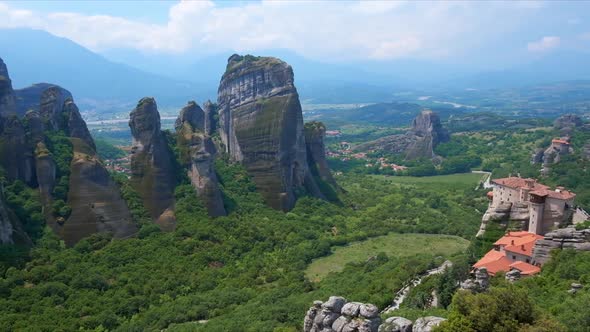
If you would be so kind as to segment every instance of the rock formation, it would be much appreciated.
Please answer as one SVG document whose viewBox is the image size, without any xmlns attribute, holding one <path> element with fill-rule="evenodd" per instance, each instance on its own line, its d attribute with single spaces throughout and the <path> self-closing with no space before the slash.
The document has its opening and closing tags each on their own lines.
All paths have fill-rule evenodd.
<svg viewBox="0 0 590 332">
<path fill-rule="evenodd" d="M 378 308 L 371 304 L 366 304 L 354 302 L 347 302 L 343 297 L 331 296 L 328 301 L 323 303 L 320 301 L 315 301 L 313 306 L 308 311 L 304 321 L 304 332 L 309 332 L 332 331 L 337 332 L 348 331 L 352 332 L 356 331 L 363 332 L 377 332 L 381 321 Z"/>
<path fill-rule="evenodd" d="M 553 139 L 549 147 L 545 149 L 536 149 L 533 154 L 531 158 L 531 163 L 542 163 L 543 167 L 542 171 L 541 171 L 544 175 L 548 174 L 551 165 L 554 164 L 559 163 L 562 157 L 569 154 L 573 153 L 573 150 L 571 146 L 569 137 L 563 137 L 559 138 Z"/>
<path fill-rule="evenodd" d="M 482 267 L 475 270 L 474 277 L 473 279 L 468 279 L 461 283 L 460 287 L 465 290 L 469 290 L 473 292 L 482 292 L 487 290 L 490 284 L 489 276 L 486 268 Z"/>
<path fill-rule="evenodd" d="M 339 188 L 331 173 L 325 156 L 324 136 L 325 138 L 326 128 L 324 124 L 320 122 L 313 121 L 305 124 L 305 138 L 308 164 L 311 172 L 314 177 L 319 177 L 320 181 L 329 184 L 334 189 Z"/>
<path fill-rule="evenodd" d="M 6 65 L 0 57 L 0 117 L 12 115 L 16 113 L 16 108 L 14 92 L 12 86 L 11 82 Z"/>
<path fill-rule="evenodd" d="M 372 304 L 365 304 L 357 302 L 347 302 L 344 298 L 336 296 L 331 296 L 328 301 L 324 302 L 320 301 L 315 301 L 312 307 L 308 310 L 304 320 L 303 332 L 310 332 L 409 332 L 429 332 L 446 319 L 431 316 L 419 318 L 412 324 L 412 321 L 402 317 L 390 317 L 382 325 L 378 308 Z"/>
<path fill-rule="evenodd" d="M 0 244 L 4 245 L 9 244 L 30 244 L 30 239 L 24 231 L 20 222 L 14 213 L 13 213 L 5 202 L 4 189 L 1 183 L 0 186 Z"/>
<path fill-rule="evenodd" d="M 393 316 L 395 317 L 390 317 L 386 319 L 384 323 L 379 326 L 378 332 L 412 332 L 413 324 L 411 320 L 401 317 Z"/>
<path fill-rule="evenodd" d="M 188 176 L 199 197 L 203 200 L 208 212 L 210 216 L 221 216 L 226 214 L 220 189 L 219 189 L 217 177 L 213 168 L 215 149 L 214 145 L 210 137 L 204 132 L 207 123 L 204 111 L 194 102 L 189 102 L 189 104 L 182 109 L 179 116 L 176 121 L 175 126 L 177 137 L 177 142 L 181 155 L 180 157 L 183 164 L 188 170 Z"/>
<path fill-rule="evenodd" d="M 35 178 L 34 163 L 34 159 L 31 145 L 27 138 L 26 129 L 21 121 L 14 115 L 10 115 L 9 117 L 0 119 L 0 164 L 6 172 L 8 178 L 12 180 L 20 180 L 30 185 L 34 184 Z"/>
<path fill-rule="evenodd" d="M 426 316 L 428 317 L 423 317 L 419 318 L 414 322 L 413 327 L 413 332 L 429 332 L 433 331 L 436 327 L 446 320 L 446 319 L 440 317 L 430 316 Z"/>
<path fill-rule="evenodd" d="M 521 273 L 519 270 L 515 269 L 506 272 L 505 276 L 505 280 L 512 283 L 517 281 L 521 279 Z"/>
<path fill-rule="evenodd" d="M 533 251 L 533 263 L 538 264 L 545 264 L 551 257 L 550 252 L 554 249 L 573 249 L 583 251 L 590 251 L 590 229 L 577 230 L 573 227 L 569 227 L 560 229 L 545 234 L 544 239 L 536 241 Z"/>
<path fill-rule="evenodd" d="M 229 59 L 226 70 L 221 80 L 218 93 L 220 135 L 225 151 L 233 162 L 241 162 L 252 177 L 259 191 L 270 206 L 277 209 L 290 210 L 294 205 L 297 197 L 295 193 L 303 189 L 314 196 L 323 197 L 309 170 L 307 162 L 301 105 L 294 83 L 293 69 L 288 64 L 276 58 L 232 55 Z"/>
<path fill-rule="evenodd" d="M 403 154 L 409 160 L 421 158 L 438 159 L 433 150 L 439 143 L 448 141 L 450 137 L 448 133 L 442 126 L 438 115 L 432 111 L 428 110 L 424 110 L 412 121 L 411 128 L 407 133 L 403 134 L 387 136 L 374 141 L 361 144 L 353 149 L 357 151 L 381 150 L 397 154 Z"/>
<path fill-rule="evenodd" d="M 578 115 L 572 114 L 566 114 L 561 116 L 554 121 L 554 128 L 559 131 L 561 136 L 562 135 L 570 136 L 576 128 L 580 128 L 584 126 L 584 122 Z"/>
<path fill-rule="evenodd" d="M 176 182 L 175 173 L 176 171 L 173 166 L 173 155 L 168 146 L 164 135 L 161 131 L 160 117 L 155 100 L 151 98 L 143 98 L 138 102 L 137 106 L 130 114 L 129 124 L 133 139 L 131 155 L 131 175 L 130 182 L 140 195 L 153 220 L 164 230 L 172 230 L 175 226 L 175 219 L 173 211 L 174 205 L 174 190 Z"/>
<path fill-rule="evenodd" d="M 217 105 L 208 100 L 203 104 L 203 108 L 205 120 L 205 128 L 204 133 L 210 136 L 212 135 L 217 127 L 217 123 L 216 119 L 218 118 L 218 114 Z"/>
<path fill-rule="evenodd" d="M 9 180 L 19 179 L 33 187 L 38 186 L 41 202 L 44 208 L 47 223 L 70 245 L 74 244 L 83 237 L 98 232 L 108 232 L 119 238 L 132 235 L 137 231 L 125 201 L 122 199 L 118 188 L 96 155 L 95 144 L 69 91 L 51 84 L 38 84 L 29 88 L 13 91 L 17 97 L 14 107 L 18 110 L 7 117 L 0 117 L 0 159 Z M 62 218 L 59 222 L 54 218 L 52 206 L 54 189 L 57 179 L 57 166 L 47 146 L 46 132 L 59 132 L 71 141 L 73 149 L 73 156 L 69 170 L 69 182 L 67 196 L 67 204 L 71 210 L 66 221 Z M 3 103 L 0 113 L 5 114 L 4 109 L 8 103 Z M 0 71 L 5 69 L 2 62 Z M 5 87 L 4 91 L 13 90 Z"/>
<path fill-rule="evenodd" d="M 497 221 L 506 224 L 511 220 L 520 222 L 520 229 L 526 230 L 528 227 L 528 223 L 530 219 L 530 213 L 528 204 L 521 202 L 517 202 L 513 203 L 509 202 L 502 202 L 496 206 L 490 205 L 482 217 L 482 222 L 479 230 L 476 236 L 479 237 L 483 235 L 487 226 L 490 221 Z"/>
<path fill-rule="evenodd" d="M 51 215 L 47 217 L 49 225 L 64 239 L 67 245 L 73 245 L 86 236 L 100 232 L 109 232 L 116 238 L 123 238 L 134 234 L 137 230 L 125 201 L 121 197 L 120 191 L 98 158 L 94 142 L 69 91 L 57 86 L 49 86 L 40 96 L 39 112 L 45 126 L 45 130 L 62 132 L 69 137 L 73 148 L 73 157 L 70 164 L 69 189 L 67 196 L 67 203 L 71 210 L 69 217 L 63 222 L 57 223 L 53 221 Z M 51 193 L 56 180 L 56 165 L 43 143 L 43 141 L 36 142 L 35 158 L 37 178 L 42 201 L 47 208 L 51 200 Z M 37 118 L 34 110 L 27 113 L 30 118 Z"/>
</svg>

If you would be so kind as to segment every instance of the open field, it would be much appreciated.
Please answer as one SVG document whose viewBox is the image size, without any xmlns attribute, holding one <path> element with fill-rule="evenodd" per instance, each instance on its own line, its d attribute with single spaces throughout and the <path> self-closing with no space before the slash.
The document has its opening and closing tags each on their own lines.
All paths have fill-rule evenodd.
<svg viewBox="0 0 590 332">
<path fill-rule="evenodd" d="M 314 260 L 307 268 L 305 272 L 306 276 L 311 280 L 317 282 L 331 272 L 341 272 L 346 264 L 352 262 L 361 262 L 365 261 L 369 258 L 383 252 L 391 257 L 407 257 L 419 254 L 427 253 L 436 256 L 448 256 L 465 250 L 469 244 L 469 241 L 456 236 L 432 234 L 407 234 L 391 233 L 387 235 L 371 238 L 361 242 L 353 243 L 347 246 L 333 247 L 333 254 Z"/>
<path fill-rule="evenodd" d="M 484 174 L 476 173 L 464 173 L 460 174 L 443 175 L 422 177 L 399 176 L 373 175 L 373 177 L 385 179 L 390 181 L 394 183 L 405 184 L 425 184 L 434 183 L 463 184 L 467 185 L 476 184 L 483 178 Z"/>
</svg>

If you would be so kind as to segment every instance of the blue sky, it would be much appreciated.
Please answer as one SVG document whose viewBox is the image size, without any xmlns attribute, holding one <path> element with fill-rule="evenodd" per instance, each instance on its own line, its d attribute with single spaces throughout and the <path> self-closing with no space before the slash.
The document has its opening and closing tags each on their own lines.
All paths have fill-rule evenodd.
<svg viewBox="0 0 590 332">
<path fill-rule="evenodd" d="M 473 61 L 483 63 L 490 61 L 500 63 L 531 59 L 562 51 L 590 52 L 590 2 L 538 1 L 504 2 L 478 1 L 436 2 L 352 1 L 343 2 L 279 1 L 204 1 L 51 1 L 0 2 L 0 28 L 24 27 L 45 30 L 55 35 L 70 39 L 94 51 L 129 50 L 154 54 L 180 55 L 189 54 L 196 57 L 229 51 L 248 52 L 270 49 L 285 49 L 311 59 L 339 62 L 362 61 L 386 61 L 400 59 L 422 59 L 445 62 Z"/>
</svg>

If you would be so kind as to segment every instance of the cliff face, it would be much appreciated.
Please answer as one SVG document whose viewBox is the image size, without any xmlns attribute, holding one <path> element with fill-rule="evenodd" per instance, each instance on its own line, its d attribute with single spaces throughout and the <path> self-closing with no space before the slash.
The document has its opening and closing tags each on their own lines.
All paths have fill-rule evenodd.
<svg viewBox="0 0 590 332">
<path fill-rule="evenodd" d="M 213 135 L 213 134 L 217 127 L 217 122 L 216 120 L 218 116 L 217 104 L 215 104 L 208 100 L 203 104 L 203 108 L 205 121 L 205 134 L 209 135 Z"/>
<path fill-rule="evenodd" d="M 448 141 L 450 137 L 448 133 L 442 126 L 439 118 L 437 114 L 429 110 L 424 110 L 412 121 L 411 128 L 406 134 L 387 136 L 371 142 L 365 143 L 354 148 L 358 151 L 377 150 L 383 150 L 391 153 L 404 154 L 408 160 L 423 158 L 435 159 L 437 157 L 433 150 L 440 143 Z"/>
<path fill-rule="evenodd" d="M 321 180 L 335 188 L 339 188 L 331 173 L 325 156 L 325 148 L 324 141 L 326 130 L 324 123 L 312 121 L 305 124 L 305 139 L 308 162 L 312 175 L 319 176 Z"/>
<path fill-rule="evenodd" d="M 33 184 L 35 180 L 34 161 L 31 146 L 27 139 L 25 128 L 22 123 L 14 114 L 6 118 L 0 119 L 0 164 L 5 170 L 9 179 L 14 180 L 18 179 L 28 184 Z"/>
<path fill-rule="evenodd" d="M 70 170 L 68 199 L 67 203 L 72 209 L 70 216 L 63 225 L 58 226 L 59 230 L 67 245 L 72 245 L 78 242 L 82 238 L 95 233 L 104 232 L 109 232 L 116 238 L 123 238 L 131 236 L 137 232 L 137 228 L 133 222 L 130 212 L 125 202 L 122 198 L 118 187 L 98 158 L 93 146 L 88 145 L 85 141 L 79 138 L 72 137 L 73 153 Z"/>
<path fill-rule="evenodd" d="M 303 188 L 313 195 L 322 197 L 308 169 L 301 107 L 295 86 L 292 68 L 286 63 L 276 58 L 232 55 L 229 59 L 226 71 L 221 80 L 218 93 L 220 137 L 225 147 L 225 152 L 229 154 L 231 160 L 243 163 L 268 204 L 275 209 L 289 210 L 294 206 L 296 199 L 295 191 L 299 188 Z"/>
<path fill-rule="evenodd" d="M 110 232 L 116 237 L 126 237 L 134 234 L 136 229 L 125 201 L 121 197 L 119 189 L 97 157 L 94 142 L 69 91 L 51 84 L 37 84 L 25 89 L 12 91 L 4 64 L 0 60 L 0 85 L 5 84 L 0 90 L 4 93 L 11 92 L 14 103 L 5 101 L 11 98 L 1 97 L 0 114 L 11 114 L 6 116 L 0 116 L 0 163 L 6 169 L 8 180 L 21 180 L 33 187 L 38 186 L 41 202 L 44 207 L 46 220 L 49 226 L 70 245 L 74 244 L 83 237 L 98 232 Z M 71 209 L 68 218 L 57 223 L 53 214 L 52 203 L 58 170 L 52 154 L 47 147 L 47 133 L 58 131 L 70 139 L 73 147 L 73 157 L 70 165 L 67 204 Z M 6 242 L 9 231 L 5 206 L 0 206 L 0 237 L 2 242 Z M 19 230 L 19 224 L 12 221 L 12 233 Z"/>
<path fill-rule="evenodd" d="M 10 209 L 7 205 L 5 201 L 4 192 L 4 188 L 0 183 L 0 244 L 23 244 L 27 245 L 31 242 L 29 238 L 22 228 L 22 226 L 20 222 L 14 213 Z"/>
<path fill-rule="evenodd" d="M 572 249 L 580 251 L 590 251 L 590 229 L 577 230 L 572 227 L 567 227 L 569 228 L 558 229 L 545 234 L 544 239 L 536 241 L 533 250 L 533 263 L 543 264 L 550 260 L 551 256 L 551 251 L 555 249 Z"/>
<path fill-rule="evenodd" d="M 189 102 L 189 104 L 182 109 L 178 118 L 175 124 L 178 146 L 181 152 L 181 159 L 184 165 L 188 170 L 187 174 L 198 195 L 203 201 L 207 209 L 210 216 L 221 216 L 226 214 L 220 189 L 219 189 L 217 177 L 213 168 L 215 149 L 210 137 L 204 132 L 206 123 L 204 111 L 194 102 Z"/>
<path fill-rule="evenodd" d="M 144 204 L 151 216 L 163 230 L 172 230 L 175 226 L 175 219 L 173 211 L 174 205 L 175 171 L 172 164 L 173 156 L 166 142 L 164 135 L 161 131 L 160 117 L 155 100 L 151 98 L 142 98 L 137 106 L 130 114 L 129 124 L 133 139 L 131 159 L 131 183 L 142 197 Z"/>
<path fill-rule="evenodd" d="M 16 113 L 16 107 L 14 94 L 10 78 L 5 64 L 0 57 L 0 116 L 6 116 L 11 115 Z"/>
</svg>

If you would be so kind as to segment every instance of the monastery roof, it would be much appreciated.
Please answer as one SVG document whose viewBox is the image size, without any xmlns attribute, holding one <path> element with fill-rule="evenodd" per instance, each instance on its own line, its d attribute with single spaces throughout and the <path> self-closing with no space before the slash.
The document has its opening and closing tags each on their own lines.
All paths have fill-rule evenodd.
<svg viewBox="0 0 590 332">
<path fill-rule="evenodd" d="M 506 272 L 509 271 L 512 262 L 506 257 L 504 253 L 492 249 L 483 257 L 477 263 L 473 265 L 476 268 L 485 267 L 490 275 L 494 275 L 498 272 L 502 271 Z"/>
<path fill-rule="evenodd" d="M 570 143 L 568 141 L 561 139 L 554 139 L 553 138 L 552 143 L 556 143 L 569 145 Z"/>
<path fill-rule="evenodd" d="M 536 179 L 515 177 L 510 177 L 506 178 L 495 179 L 491 181 L 498 185 L 509 187 L 515 189 L 519 189 L 523 188 L 531 190 L 530 193 L 538 196 L 545 197 L 549 197 L 564 200 L 568 200 L 573 198 L 577 195 L 567 190 L 561 190 L 557 191 L 553 190 L 548 186 L 538 183 Z M 527 182 L 532 183 L 532 187 L 527 186 Z"/>
<path fill-rule="evenodd" d="M 533 275 L 538 273 L 541 271 L 540 267 L 532 265 L 528 263 L 520 261 L 519 261 L 512 263 L 509 267 L 513 269 L 516 269 L 520 271 L 522 275 Z"/>
</svg>

